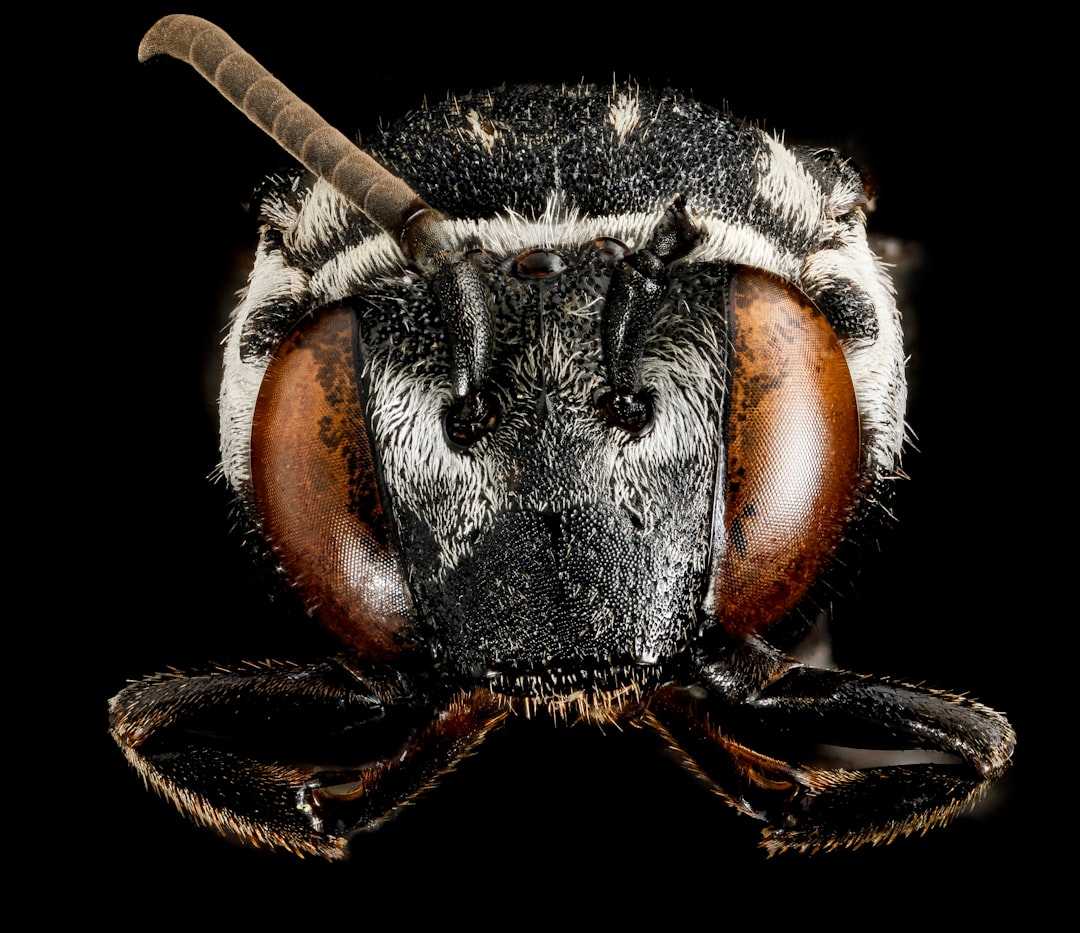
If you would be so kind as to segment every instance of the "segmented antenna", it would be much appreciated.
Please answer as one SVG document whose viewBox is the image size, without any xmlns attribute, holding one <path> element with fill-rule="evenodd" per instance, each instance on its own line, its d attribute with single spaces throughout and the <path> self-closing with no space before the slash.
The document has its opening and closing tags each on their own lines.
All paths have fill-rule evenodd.
<svg viewBox="0 0 1080 933">
<path fill-rule="evenodd" d="M 395 239 L 408 259 L 422 262 L 446 247 L 440 226 L 447 218 L 430 206 L 403 181 L 387 170 L 331 125 L 273 76 L 219 27 L 199 17 L 177 14 L 161 18 L 145 35 L 138 50 L 141 63 L 164 53 L 192 66 L 240 111 L 313 173 L 327 181 L 370 219 Z"/>
<path fill-rule="evenodd" d="M 445 237 L 446 216 L 429 205 L 402 180 L 375 161 L 281 83 L 219 27 L 199 17 L 177 14 L 161 18 L 145 35 L 138 50 L 141 63 L 165 53 L 192 66 L 232 104 L 310 171 L 327 181 L 366 216 L 395 239 L 406 258 L 422 266 L 444 296 L 454 351 L 452 389 L 455 401 L 447 415 L 447 436 L 462 447 L 474 443 L 494 426 L 499 408 L 485 390 L 492 361 L 492 313 L 478 269 Z"/>
</svg>

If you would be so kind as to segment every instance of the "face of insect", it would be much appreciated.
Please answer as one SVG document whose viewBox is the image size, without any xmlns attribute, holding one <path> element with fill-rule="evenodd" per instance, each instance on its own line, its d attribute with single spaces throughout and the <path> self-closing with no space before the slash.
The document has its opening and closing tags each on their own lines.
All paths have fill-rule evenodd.
<svg viewBox="0 0 1080 933">
<path fill-rule="evenodd" d="M 253 534 L 307 609 L 343 646 L 334 658 L 147 678 L 113 698 L 113 733 L 134 767 L 189 816 L 253 843 L 340 858 L 351 834 L 386 818 L 515 711 L 651 726 L 740 811 L 765 821 L 769 849 L 826 849 L 888 840 L 950 818 L 1007 766 L 1014 738 L 1003 716 L 967 699 L 887 681 L 804 667 L 783 653 L 806 628 L 814 587 L 858 527 L 872 518 L 900 459 L 905 391 L 899 325 L 888 279 L 865 242 L 866 191 L 858 171 L 832 151 L 799 150 L 683 96 L 628 88 L 519 88 L 458 100 L 414 114 L 373 142 L 374 162 L 299 106 L 220 32 L 194 17 L 167 17 L 146 36 L 143 57 L 168 52 L 212 76 L 243 60 L 219 88 L 313 172 L 272 180 L 259 205 L 264 224 L 253 276 L 228 335 L 221 401 L 223 469 Z M 951 766 L 831 771 L 798 763 L 805 742 L 943 750 L 957 759 Z"/>
</svg>

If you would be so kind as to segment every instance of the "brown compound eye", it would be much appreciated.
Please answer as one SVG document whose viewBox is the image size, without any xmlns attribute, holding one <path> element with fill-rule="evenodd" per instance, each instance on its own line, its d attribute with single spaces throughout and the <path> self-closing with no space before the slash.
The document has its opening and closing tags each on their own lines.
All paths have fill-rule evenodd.
<svg viewBox="0 0 1080 933">
<path fill-rule="evenodd" d="M 412 602 L 399 564 L 380 490 L 358 384 L 353 312 L 334 306 L 303 322 L 283 344 L 265 373 L 254 412 L 251 445 L 252 484 L 260 527 L 289 582 L 320 623 L 344 643 L 377 660 L 390 660 L 416 641 Z"/>
<path fill-rule="evenodd" d="M 726 423 L 726 477 L 724 541 L 714 565 L 717 613 L 728 632 L 745 635 L 763 631 L 784 616 L 806 593 L 839 544 L 857 483 L 860 453 L 859 416 L 851 376 L 839 342 L 826 319 L 803 293 L 777 277 L 745 266 L 735 271 L 730 285 L 731 385 Z"/>
</svg>

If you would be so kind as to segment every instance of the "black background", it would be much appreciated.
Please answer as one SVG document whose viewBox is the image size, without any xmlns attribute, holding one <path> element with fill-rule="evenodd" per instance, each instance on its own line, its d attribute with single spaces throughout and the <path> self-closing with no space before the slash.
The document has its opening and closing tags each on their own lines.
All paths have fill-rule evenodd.
<svg viewBox="0 0 1080 933">
<path fill-rule="evenodd" d="M 872 171 L 881 191 L 872 229 L 921 244 L 927 259 L 905 321 L 912 341 L 910 423 L 918 436 L 896 504 L 897 524 L 882 535 L 834 620 L 838 660 L 846 667 L 967 692 L 1009 713 L 1021 736 L 1015 767 L 978 812 L 948 828 L 882 849 L 768 859 L 755 847 L 759 828 L 702 789 L 644 735 L 516 722 L 394 822 L 357 840 L 352 861 L 342 867 L 241 849 L 191 825 L 141 787 L 106 734 L 105 701 L 131 677 L 210 661 L 309 656 L 320 644 L 309 623 L 268 602 L 231 523 L 224 485 L 207 479 L 216 464 L 217 345 L 254 240 L 255 222 L 240 206 L 260 177 L 289 161 L 189 68 L 173 61 L 136 64 L 139 37 L 167 8 L 88 27 L 97 41 L 84 95 L 100 113 L 83 129 L 84 110 L 72 107 L 70 126 L 91 148 L 78 171 L 92 176 L 100 200 L 72 220 L 92 261 L 82 292 L 108 289 L 112 301 L 88 316 L 71 406 L 93 435 L 83 453 L 93 486 L 77 541 L 78 560 L 90 571 L 76 598 L 46 593 L 42 601 L 75 618 L 62 643 L 81 682 L 62 730 L 81 749 L 76 793 L 55 817 L 34 818 L 49 861 L 103 865 L 110 879 L 81 909 L 165 916 L 338 919 L 369 925 L 390 911 L 395 920 L 515 923 L 659 918 L 726 924 L 751 909 L 762 924 L 813 913 L 832 918 L 871 904 L 888 919 L 935 913 L 975 919 L 1006 897 L 1019 860 L 1037 856 L 1030 774 L 1036 742 L 1027 696 L 1040 620 L 1019 480 L 1025 431 L 1008 400 L 1022 335 L 1002 283 L 1015 252 L 998 196 L 1009 165 L 996 141 L 1002 125 L 998 88 L 1010 78 L 990 49 L 971 50 L 956 36 L 892 21 L 880 36 L 860 21 L 794 22 L 743 17 L 706 27 L 687 9 L 651 10 L 647 18 L 616 9 L 537 8 L 508 14 L 447 8 L 434 20 L 410 9 L 330 16 L 293 7 L 287 20 L 260 9 L 225 13 L 205 5 L 186 9 L 216 21 L 338 128 L 364 131 L 428 100 L 505 83 L 624 80 L 679 88 L 799 141 L 837 145 Z M 55 722 L 43 729 L 56 750 Z"/>
</svg>

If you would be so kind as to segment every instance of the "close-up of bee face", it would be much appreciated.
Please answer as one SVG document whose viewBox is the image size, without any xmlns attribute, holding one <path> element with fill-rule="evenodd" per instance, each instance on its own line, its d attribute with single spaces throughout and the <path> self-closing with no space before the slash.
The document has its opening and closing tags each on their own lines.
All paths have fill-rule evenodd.
<svg viewBox="0 0 1080 933">
<path fill-rule="evenodd" d="M 767 128 L 755 97 L 744 120 L 714 84 L 625 68 L 613 79 L 499 72 L 483 84 L 445 74 L 443 97 L 412 76 L 352 117 L 334 78 L 323 107 L 316 73 L 274 53 L 270 31 L 181 16 L 154 23 L 139 48 L 143 129 L 141 160 L 162 159 L 169 188 L 147 188 L 139 208 L 159 245 L 139 244 L 158 283 L 137 299 L 159 307 L 135 380 L 159 395 L 172 425 L 141 443 L 176 535 L 155 554 L 135 555 L 134 590 L 158 595 L 153 621 L 122 620 L 107 722 L 115 759 L 108 798 L 125 846 L 158 848 L 165 837 L 232 865 L 245 858 L 274 874 L 327 860 L 387 866 L 398 852 L 472 835 L 508 853 L 548 829 L 561 845 L 704 844 L 751 871 L 815 874 L 919 857 L 946 864 L 974 827 L 992 825 L 1016 743 L 1009 692 L 968 658 L 978 628 L 953 612 L 933 551 L 948 462 L 918 472 L 936 428 L 932 374 L 935 301 L 910 303 L 937 281 L 912 214 L 886 207 L 897 161 L 868 164 L 891 135 L 870 119 L 869 143 L 849 124 L 833 140 L 796 106 L 797 136 Z M 245 213 L 205 215 L 223 183 L 242 201 L 245 174 L 257 187 Z M 193 186 L 187 168 L 213 151 L 220 181 Z M 388 89 L 377 70 L 356 93 L 375 98 Z M 992 640 L 972 650 L 997 666 Z"/>
</svg>

